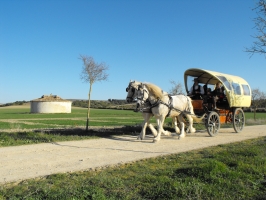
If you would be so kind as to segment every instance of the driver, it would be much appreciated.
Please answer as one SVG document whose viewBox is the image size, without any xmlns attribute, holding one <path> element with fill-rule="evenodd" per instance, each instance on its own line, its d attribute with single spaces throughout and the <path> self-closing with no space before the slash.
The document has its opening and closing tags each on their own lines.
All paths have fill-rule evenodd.
<svg viewBox="0 0 266 200">
<path fill-rule="evenodd" d="M 194 83 L 189 92 L 188 95 L 189 96 L 194 100 L 198 100 L 202 99 L 202 95 L 204 94 L 204 90 L 202 86 L 199 85 L 199 83 L 198 78 L 194 78 Z"/>
</svg>

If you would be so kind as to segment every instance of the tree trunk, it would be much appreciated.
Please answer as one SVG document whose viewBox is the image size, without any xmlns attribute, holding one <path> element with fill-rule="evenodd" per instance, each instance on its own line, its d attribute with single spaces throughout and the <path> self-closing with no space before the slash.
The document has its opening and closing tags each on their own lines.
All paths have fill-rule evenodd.
<svg viewBox="0 0 266 200">
<path fill-rule="evenodd" d="M 88 97 L 88 105 L 87 116 L 86 131 L 87 132 L 88 132 L 89 124 L 90 109 L 90 99 L 92 87 L 92 84 L 90 84 L 90 87 Z"/>
<path fill-rule="evenodd" d="M 254 110 L 254 121 L 256 121 L 256 108 L 258 107 L 255 107 Z"/>
</svg>

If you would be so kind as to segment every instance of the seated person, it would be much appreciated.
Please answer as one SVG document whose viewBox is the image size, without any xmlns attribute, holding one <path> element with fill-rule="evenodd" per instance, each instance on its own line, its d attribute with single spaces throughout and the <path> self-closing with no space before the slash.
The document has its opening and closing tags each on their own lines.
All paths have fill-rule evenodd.
<svg viewBox="0 0 266 200">
<path fill-rule="evenodd" d="M 194 100 L 198 100 L 202 99 L 202 95 L 204 94 L 203 86 L 202 88 L 198 83 L 198 79 L 196 78 L 194 78 L 194 83 L 189 92 L 188 95 L 189 96 Z"/>
<path fill-rule="evenodd" d="M 224 91 L 224 87 L 223 87 L 221 82 L 217 82 L 215 86 L 215 88 L 213 92 L 212 90 L 213 102 L 214 109 L 217 109 L 217 106 L 216 105 L 218 100 L 223 99 L 224 99 L 225 96 Z"/>
<path fill-rule="evenodd" d="M 212 92 L 210 88 L 207 88 L 207 85 L 205 85 L 203 86 L 204 90 L 203 101 L 203 105 L 210 107 L 208 108 L 212 107 L 213 101 Z"/>
</svg>

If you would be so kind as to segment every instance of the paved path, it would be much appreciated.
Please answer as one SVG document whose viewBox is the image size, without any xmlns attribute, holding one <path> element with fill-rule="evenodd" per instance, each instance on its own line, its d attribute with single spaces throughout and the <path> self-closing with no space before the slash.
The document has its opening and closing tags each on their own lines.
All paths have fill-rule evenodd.
<svg viewBox="0 0 266 200">
<path fill-rule="evenodd" d="M 266 136 L 266 124 L 259 126 L 251 126 L 247 127 L 240 133 L 235 133 L 233 128 L 221 129 L 219 133 L 216 137 L 209 137 L 206 131 L 198 132 L 194 134 L 188 134 L 186 138 L 178 140 L 176 136 L 162 136 L 161 141 L 156 143 L 152 143 L 152 139 L 149 135 L 142 141 L 138 141 L 135 136 L 118 136 L 108 139 L 103 139 L 76 141 L 53 143 L 49 143 L 0 148 L 0 184 L 44 176 L 56 173 L 61 173 L 87 170 L 129 162 L 141 159 L 182 152 L 203 148 L 216 145 L 235 142 L 258 137 Z"/>
</svg>

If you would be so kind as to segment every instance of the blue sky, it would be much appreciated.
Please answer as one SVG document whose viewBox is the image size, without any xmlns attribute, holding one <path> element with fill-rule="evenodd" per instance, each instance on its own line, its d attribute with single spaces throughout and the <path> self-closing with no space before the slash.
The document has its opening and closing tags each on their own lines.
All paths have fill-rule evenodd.
<svg viewBox="0 0 266 200">
<path fill-rule="evenodd" d="M 82 62 L 79 58 L 80 54 L 94 57 L 96 62 L 105 62 L 109 67 L 108 73 L 109 77 L 108 81 L 96 82 L 93 86 L 91 100 L 126 99 L 126 88 L 130 80 L 154 83 L 166 91 L 170 90 L 172 86 L 170 82 L 172 80 L 183 84 L 183 74 L 187 68 L 201 68 L 240 76 L 248 81 L 252 89 L 257 88 L 265 92 L 266 76 L 266 58 L 262 55 L 250 55 L 244 51 L 246 47 L 250 47 L 254 40 L 251 36 L 256 34 L 253 21 L 256 14 L 252 9 L 257 1 L 251 0 L 0 0 L 0 103 L 5 103 L 24 100 L 29 101 L 48 94 L 58 95 L 65 99 L 88 99 L 89 83 L 83 83 L 80 77 Z"/>
</svg>

